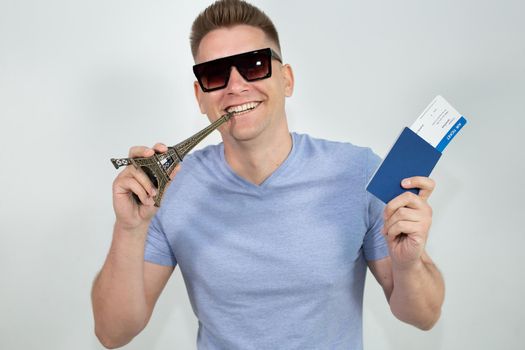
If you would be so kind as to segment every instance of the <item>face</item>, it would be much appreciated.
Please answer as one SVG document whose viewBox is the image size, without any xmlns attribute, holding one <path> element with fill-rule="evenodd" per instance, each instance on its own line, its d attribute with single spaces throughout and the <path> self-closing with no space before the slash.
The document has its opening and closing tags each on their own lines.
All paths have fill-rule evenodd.
<svg viewBox="0 0 525 350">
<path fill-rule="evenodd" d="M 272 76 L 266 79 L 248 82 L 241 76 L 235 67 L 232 68 L 228 85 L 223 89 L 204 93 L 198 83 L 194 83 L 195 93 L 201 112 L 207 115 L 211 122 L 233 109 L 238 110 L 250 109 L 236 114 L 229 121 L 219 128 L 225 142 L 246 141 L 268 137 L 288 132 L 284 106 L 286 97 L 291 95 L 293 91 L 293 74 L 289 65 L 283 65 L 278 61 L 272 58 Z M 199 46 L 195 63 L 201 63 L 220 58 L 269 47 L 278 52 L 275 44 L 269 40 L 261 29 L 245 25 L 240 25 L 229 28 L 223 28 L 212 31 L 203 38 Z"/>
</svg>

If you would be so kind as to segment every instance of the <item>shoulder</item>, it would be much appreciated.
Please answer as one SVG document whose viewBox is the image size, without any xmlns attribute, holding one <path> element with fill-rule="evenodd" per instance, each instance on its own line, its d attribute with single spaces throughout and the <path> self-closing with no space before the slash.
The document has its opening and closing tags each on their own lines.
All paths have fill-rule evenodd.
<svg viewBox="0 0 525 350">
<path fill-rule="evenodd" d="M 208 146 L 202 149 L 194 151 L 186 156 L 180 164 L 180 168 L 165 194 L 164 202 L 168 202 L 170 197 L 175 197 L 179 198 L 194 195 L 196 190 L 203 187 L 207 184 L 215 182 L 219 172 L 216 170 L 220 168 L 220 162 L 222 158 L 222 144 Z"/>
<path fill-rule="evenodd" d="M 194 151 L 184 158 L 183 162 L 191 165 L 195 165 L 212 160 L 216 160 L 218 156 L 222 155 L 223 149 L 223 143 L 218 143 L 220 144 L 209 145 L 201 149 Z"/>
<path fill-rule="evenodd" d="M 212 170 L 217 168 L 223 156 L 223 147 L 222 143 L 210 145 L 198 150 L 196 150 L 186 156 L 181 163 L 181 168 L 177 176 L 185 177 L 187 173 L 192 175 L 189 176 L 194 178 L 200 174 L 204 175 L 216 172 Z"/>
<path fill-rule="evenodd" d="M 297 145 L 299 153 L 304 157 L 312 158 L 318 161 L 324 162 L 325 161 L 340 164 L 346 168 L 351 167 L 356 167 L 362 169 L 366 169 L 367 172 L 377 167 L 382 159 L 368 147 L 355 145 L 349 142 L 333 141 L 315 137 L 305 134 L 293 133 L 294 141 Z"/>
</svg>

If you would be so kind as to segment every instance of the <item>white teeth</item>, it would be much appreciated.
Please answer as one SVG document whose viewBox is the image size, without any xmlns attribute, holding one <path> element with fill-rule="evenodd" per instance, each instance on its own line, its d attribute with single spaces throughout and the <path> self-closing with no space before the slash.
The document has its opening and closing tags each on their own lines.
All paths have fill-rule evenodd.
<svg viewBox="0 0 525 350">
<path fill-rule="evenodd" d="M 259 105 L 259 102 L 250 102 L 245 104 L 237 106 L 234 106 L 227 109 L 227 112 L 232 112 L 237 114 L 240 113 L 254 109 Z"/>
</svg>

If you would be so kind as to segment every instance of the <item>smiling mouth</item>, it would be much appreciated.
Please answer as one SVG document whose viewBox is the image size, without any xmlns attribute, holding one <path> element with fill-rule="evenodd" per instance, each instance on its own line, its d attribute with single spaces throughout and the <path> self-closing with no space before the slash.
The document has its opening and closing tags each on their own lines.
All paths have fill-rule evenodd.
<svg viewBox="0 0 525 350">
<path fill-rule="evenodd" d="M 253 110 L 258 107 L 261 102 L 251 102 L 240 105 L 226 108 L 226 112 L 231 113 L 235 116 L 241 115 L 247 113 L 252 110 Z"/>
</svg>

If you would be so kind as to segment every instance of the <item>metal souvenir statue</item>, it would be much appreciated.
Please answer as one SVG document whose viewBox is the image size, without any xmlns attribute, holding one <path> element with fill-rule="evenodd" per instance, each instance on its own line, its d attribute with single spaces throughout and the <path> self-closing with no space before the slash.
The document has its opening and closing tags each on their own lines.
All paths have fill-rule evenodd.
<svg viewBox="0 0 525 350">
<path fill-rule="evenodd" d="M 187 139 L 172 147 L 168 147 L 168 151 L 156 154 L 150 157 L 125 158 L 111 159 L 111 161 L 117 170 L 120 166 L 127 166 L 131 164 L 138 168 L 142 169 L 157 189 L 157 193 L 154 199 L 155 206 L 159 207 L 166 187 L 170 180 L 170 175 L 178 163 L 182 161 L 185 155 L 190 151 L 201 141 L 221 125 L 232 117 L 233 113 L 227 113 L 208 126 Z M 133 194 L 133 197 L 140 203 L 137 195 Z"/>
</svg>

